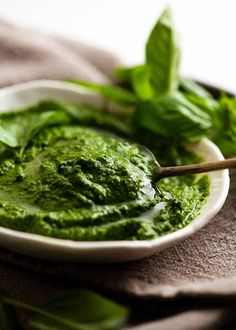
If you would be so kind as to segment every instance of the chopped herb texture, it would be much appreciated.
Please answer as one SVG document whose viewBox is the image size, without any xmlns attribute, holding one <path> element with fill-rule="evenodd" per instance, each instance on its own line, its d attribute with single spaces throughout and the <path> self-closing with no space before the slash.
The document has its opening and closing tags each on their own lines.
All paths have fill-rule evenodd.
<svg viewBox="0 0 236 330">
<path fill-rule="evenodd" d="M 207 190 L 201 186 L 195 176 L 175 180 L 161 181 L 157 184 L 153 177 L 154 162 L 137 144 L 141 144 L 151 149 L 161 163 L 192 162 L 196 160 L 196 156 L 188 152 L 180 145 L 174 144 L 170 147 L 168 138 L 166 142 L 156 130 L 141 129 L 132 122 L 132 118 L 123 117 L 82 105 L 61 104 L 51 101 L 45 101 L 31 108 L 8 113 L 1 114 L 0 118 L 5 128 L 10 127 L 8 134 L 13 136 L 18 142 L 14 147 L 4 139 L 0 146 L 0 225 L 17 230 L 59 238 L 83 241 L 116 240 L 147 240 L 177 229 L 177 227 L 168 228 L 162 225 L 163 213 L 175 217 L 176 205 L 181 205 L 182 217 L 178 217 L 178 227 L 183 227 L 197 215 L 207 196 Z M 183 189 L 184 183 L 188 187 L 187 192 L 189 200 L 193 200 L 200 206 L 189 215 L 186 206 L 180 202 L 182 195 L 175 192 Z M 28 133 L 23 136 L 21 122 L 28 123 Z"/>
</svg>

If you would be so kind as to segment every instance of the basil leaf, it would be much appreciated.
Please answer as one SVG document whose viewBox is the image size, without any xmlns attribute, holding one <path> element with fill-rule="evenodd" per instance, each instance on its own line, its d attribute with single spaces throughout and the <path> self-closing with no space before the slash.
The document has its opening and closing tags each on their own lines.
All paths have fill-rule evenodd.
<svg viewBox="0 0 236 330">
<path fill-rule="evenodd" d="M 64 110 L 73 118 L 73 122 L 82 125 L 99 127 L 105 129 L 112 130 L 113 132 L 129 135 L 132 133 L 132 127 L 129 122 L 129 116 L 123 116 L 117 117 L 112 113 L 102 111 L 98 111 L 92 107 L 84 105 L 71 105 L 67 104 Z"/>
<path fill-rule="evenodd" d="M 1 296 L 0 298 L 0 330 L 14 330 L 15 328 L 15 319 L 14 314 L 11 308 L 6 304 L 2 301 Z"/>
<path fill-rule="evenodd" d="M 150 72 L 149 67 L 145 66 L 141 66 L 136 68 L 132 71 L 131 83 L 136 95 L 142 100 L 146 100 L 150 99 L 154 96 L 154 92 L 150 82 Z"/>
<path fill-rule="evenodd" d="M 41 129 L 46 127 L 47 126 L 55 125 L 60 124 L 64 124 L 68 122 L 69 120 L 68 116 L 64 113 L 60 111 L 49 111 L 38 114 L 37 116 L 33 117 L 25 131 L 22 140 L 21 144 L 22 146 L 21 152 L 23 151 L 29 142 L 33 137 L 36 133 L 38 133 Z"/>
<path fill-rule="evenodd" d="M 73 290 L 68 290 L 60 292 L 44 303 L 39 306 L 34 306 L 10 299 L 11 298 L 4 298 L 5 303 L 16 306 L 32 311 L 34 313 L 30 322 L 34 329 L 49 330 L 71 329 L 78 330 L 112 330 L 119 329 L 124 323 L 128 315 L 128 312 L 126 308 L 100 295 L 88 290 L 78 289 Z"/>
<path fill-rule="evenodd" d="M 159 96 L 175 90 L 177 89 L 178 83 L 178 74 L 180 58 L 180 50 L 179 46 L 178 37 L 173 24 L 171 12 L 168 7 L 162 14 L 159 19 L 157 23 L 151 33 L 146 46 L 146 64 L 149 66 L 151 75 L 150 79 L 154 90 L 157 96 Z"/>
<path fill-rule="evenodd" d="M 90 291 L 79 289 L 81 290 L 66 291 L 58 294 L 52 298 L 40 307 L 48 311 L 47 312 L 65 319 L 81 323 L 89 329 L 116 329 L 122 325 L 127 315 L 127 312 L 125 308 L 97 294 Z M 53 325 L 57 325 L 57 322 L 51 322 L 50 318 L 40 316 L 39 320 Z M 58 325 L 62 326 L 59 321 Z M 37 317 L 35 319 L 37 322 Z"/>
<path fill-rule="evenodd" d="M 215 112 L 218 107 L 219 109 L 219 102 L 212 97 L 207 98 L 203 98 L 196 95 L 182 92 L 182 95 L 186 98 L 192 103 L 202 109 L 206 112 L 210 114 L 212 114 L 212 112 Z"/>
<path fill-rule="evenodd" d="M 153 89 L 151 85 L 150 78 L 150 71 L 148 66 L 146 65 L 138 65 L 140 66 L 136 66 L 128 68 L 119 68 L 114 71 L 115 75 L 120 81 L 124 83 L 128 83 L 135 93 L 136 96 L 141 99 L 149 99 L 153 97 L 154 95 Z"/>
<path fill-rule="evenodd" d="M 221 105 L 219 101 L 214 99 L 210 94 L 208 96 L 206 93 L 204 98 L 197 95 L 197 93 L 189 93 L 183 92 L 184 97 L 190 102 L 194 105 L 200 109 L 209 116 L 210 116 L 212 125 L 211 129 L 207 132 L 206 131 L 207 136 L 211 139 L 217 135 L 222 134 L 222 125 L 224 121 L 221 117 L 222 117 L 222 114 Z"/>
<path fill-rule="evenodd" d="M 134 94 L 133 93 L 122 88 L 121 87 L 95 84 L 78 80 L 68 80 L 66 81 L 72 84 L 87 88 L 87 89 L 92 90 L 100 94 L 110 101 L 123 105 L 128 106 L 132 106 L 136 105 L 137 100 Z"/>
<path fill-rule="evenodd" d="M 221 127 L 222 125 L 220 117 L 218 113 L 220 109 L 220 104 L 218 101 L 211 97 L 207 98 L 202 98 L 194 94 L 183 93 L 184 97 L 190 102 L 194 105 L 199 108 L 205 113 L 210 116 L 212 124 L 212 126 L 207 135 L 210 139 L 211 138 L 216 135 L 220 130 L 221 132 Z"/>
<path fill-rule="evenodd" d="M 217 130 L 215 134 L 212 138 L 213 142 L 216 143 L 223 153 L 227 156 L 231 156 L 236 154 L 236 99 L 228 96 L 222 96 L 219 102 L 220 106 L 218 110 L 215 114 L 215 116 L 218 120 L 219 125 Z"/>
<path fill-rule="evenodd" d="M 120 67 L 115 69 L 114 71 L 114 75 L 119 81 L 124 82 L 131 82 L 132 78 L 132 74 L 134 70 L 145 67 L 145 65 L 137 65 L 139 66 L 129 67 Z"/>
<path fill-rule="evenodd" d="M 6 116 L 7 117 L 0 117 L 0 141 L 5 144 L 11 147 L 16 147 L 20 145 L 20 141 L 24 135 L 24 133 L 25 127 L 23 121 L 22 124 L 16 120 L 13 119 Z"/>
<path fill-rule="evenodd" d="M 192 80 L 187 78 L 181 77 L 179 80 L 179 86 L 181 90 L 183 90 L 188 93 L 196 96 L 200 98 L 207 99 L 213 99 L 212 95 L 203 87 L 197 83 Z"/>
<path fill-rule="evenodd" d="M 33 321 L 32 320 L 31 325 L 33 329 L 44 330 L 59 330 L 62 328 L 58 328 L 56 325 L 56 327 L 42 323 L 39 321 L 35 322 L 37 321 Z"/>
<path fill-rule="evenodd" d="M 212 126 L 212 121 L 210 116 L 199 108 L 190 102 L 179 92 L 176 92 L 160 98 L 154 99 L 140 103 L 139 107 L 134 115 L 136 121 L 139 125 L 149 129 L 150 130 L 163 136 L 177 140 L 195 140 L 207 134 L 210 130 Z"/>
<path fill-rule="evenodd" d="M 19 111 L 19 116 L 14 116 L 14 113 L 5 113 L 0 116 L 0 141 L 5 144 L 11 147 L 22 147 L 20 152 L 24 152 L 23 151 L 29 142 L 33 137 L 37 133 L 44 127 L 53 125 L 61 123 L 67 123 L 69 118 L 67 114 L 61 111 L 50 111 L 39 113 L 35 113 L 33 112 L 25 113 L 21 115 Z"/>
</svg>

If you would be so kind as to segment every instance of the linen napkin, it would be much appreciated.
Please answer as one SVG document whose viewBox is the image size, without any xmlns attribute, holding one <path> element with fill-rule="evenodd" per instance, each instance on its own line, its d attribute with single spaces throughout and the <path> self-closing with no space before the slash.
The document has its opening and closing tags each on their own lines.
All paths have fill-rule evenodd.
<svg viewBox="0 0 236 330">
<path fill-rule="evenodd" d="M 61 288 L 74 287 L 85 287 L 94 289 L 129 306 L 132 312 L 130 321 L 125 329 L 148 330 L 174 330 L 236 329 L 236 186 L 236 172 L 232 170 L 230 192 L 222 211 L 204 228 L 196 234 L 175 246 L 155 255 L 136 261 L 118 264 L 102 264 L 104 265 L 62 263 L 42 260 L 22 256 L 0 247 L 0 292 L 4 294 L 26 302 L 37 302 Z M 6 86 L 14 83 L 37 79 L 61 79 L 71 77 L 106 83 L 112 83 L 112 69 L 121 63 L 116 57 L 108 52 L 73 41 L 24 28 L 0 20 L 0 87 Z M 20 312 L 18 319 L 24 326 L 24 317 Z"/>
</svg>

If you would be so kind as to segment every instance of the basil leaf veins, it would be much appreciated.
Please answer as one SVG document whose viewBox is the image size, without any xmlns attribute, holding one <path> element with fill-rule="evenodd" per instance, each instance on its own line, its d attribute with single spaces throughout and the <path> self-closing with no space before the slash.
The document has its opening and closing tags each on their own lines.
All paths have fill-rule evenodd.
<svg viewBox="0 0 236 330">
<path fill-rule="evenodd" d="M 150 80 L 156 95 L 158 96 L 176 90 L 178 83 L 179 74 L 180 52 L 178 37 L 177 33 L 172 20 L 172 15 L 169 7 L 164 10 L 164 11 L 158 21 L 151 33 L 146 46 L 146 63 L 150 70 Z"/>
<path fill-rule="evenodd" d="M 31 305 L 8 298 L 3 298 L 5 303 L 25 309 L 32 312 L 32 316 L 30 320 L 30 323 L 33 329 L 48 330 L 58 330 L 62 329 L 73 330 L 112 330 L 119 329 L 124 323 L 128 315 L 128 312 L 126 308 L 98 294 L 88 290 L 82 289 L 75 289 L 73 290 L 68 290 L 62 291 L 56 294 L 43 304 L 36 306 Z"/>
</svg>

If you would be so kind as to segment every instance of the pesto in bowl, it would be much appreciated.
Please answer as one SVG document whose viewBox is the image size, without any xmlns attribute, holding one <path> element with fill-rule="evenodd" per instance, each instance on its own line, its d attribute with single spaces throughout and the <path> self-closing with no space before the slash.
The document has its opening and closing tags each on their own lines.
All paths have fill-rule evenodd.
<svg viewBox="0 0 236 330">
<path fill-rule="evenodd" d="M 152 175 L 154 165 L 148 157 L 141 153 L 136 143 L 143 144 L 151 150 L 162 165 L 177 165 L 196 162 L 200 159 L 183 146 L 162 138 L 156 134 L 130 124 L 128 119 L 104 112 L 100 112 L 89 106 L 63 104 L 50 101 L 45 101 L 30 108 L 1 114 L 1 120 L 6 130 L 13 132 L 12 148 L 3 143 L 0 147 L 0 225 L 15 230 L 47 236 L 78 241 L 141 240 L 150 240 L 185 227 L 198 215 L 209 193 L 209 183 L 208 176 L 189 175 L 184 177 L 168 178 L 155 182 Z"/>
</svg>

